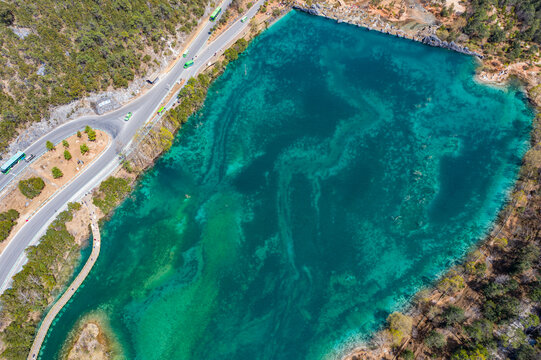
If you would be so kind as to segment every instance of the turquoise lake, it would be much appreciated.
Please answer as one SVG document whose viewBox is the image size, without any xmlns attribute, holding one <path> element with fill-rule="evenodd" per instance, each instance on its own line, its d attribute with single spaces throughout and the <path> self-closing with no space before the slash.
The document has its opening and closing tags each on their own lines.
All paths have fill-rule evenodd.
<svg viewBox="0 0 541 360">
<path fill-rule="evenodd" d="M 102 253 L 89 278 L 51 330 L 41 358 L 57 359 L 67 336 L 82 317 L 97 312 L 106 315 L 127 359 L 311 359 L 332 358 L 382 325 L 389 313 L 404 306 L 417 289 L 430 283 L 486 234 L 513 185 L 528 144 L 533 113 L 517 88 L 495 89 L 474 83 L 475 60 L 469 57 L 293 11 L 256 39 L 245 53 L 212 85 L 203 109 L 181 130 L 174 145 L 140 181 L 132 197 L 126 200 L 102 230 Z"/>
</svg>

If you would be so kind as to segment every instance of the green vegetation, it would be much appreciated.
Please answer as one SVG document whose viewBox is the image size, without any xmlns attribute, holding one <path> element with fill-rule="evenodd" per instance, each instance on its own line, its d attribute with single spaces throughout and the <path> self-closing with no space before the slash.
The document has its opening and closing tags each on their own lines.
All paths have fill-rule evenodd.
<svg viewBox="0 0 541 360">
<path fill-rule="evenodd" d="M 230 49 L 226 50 L 224 54 L 226 58 L 224 62 L 216 64 L 211 73 L 203 73 L 198 75 L 197 78 L 190 78 L 178 95 L 180 104 L 167 113 L 167 120 L 172 124 L 175 129 L 179 128 L 182 124 L 186 123 L 193 112 L 200 108 L 205 100 L 208 88 L 213 80 L 221 74 L 229 62 L 238 58 L 239 54 L 243 52 L 247 47 L 248 43 L 245 39 L 241 38 L 232 46 L 232 52 L 229 52 Z"/>
<path fill-rule="evenodd" d="M 195 0 L 187 2 L 172 0 L 133 0 L 127 2 L 123 0 L 105 0 L 98 2 L 91 0 L 70 1 L 62 0 L 40 0 L 30 1 L 6 0 L 0 3 L 0 45 L 2 53 L 0 60 L 0 79 L 7 85 L 0 93 L 0 150 L 4 149 L 21 125 L 48 117 L 50 106 L 65 104 L 91 93 L 113 87 L 117 88 L 126 87 L 135 76 L 142 74 L 145 69 L 141 60 L 150 51 L 157 55 L 163 54 L 168 40 L 175 39 L 181 34 L 189 34 L 197 25 L 197 20 L 203 15 L 207 1 Z M 29 34 L 22 39 L 7 25 L 30 30 Z"/>
<path fill-rule="evenodd" d="M 69 142 L 68 144 L 67 140 L 63 140 L 62 143 L 65 148 L 69 148 Z"/>
<path fill-rule="evenodd" d="M 442 292 L 454 292 L 459 291 L 459 290 L 464 288 L 465 286 L 464 280 L 462 276 L 458 274 L 449 274 L 451 275 L 445 277 L 439 282 L 438 287 Z"/>
<path fill-rule="evenodd" d="M 134 171 L 134 170 L 130 161 L 126 160 L 124 160 L 122 164 L 123 168 L 129 173 L 133 173 Z"/>
<path fill-rule="evenodd" d="M 465 316 L 464 311 L 462 308 L 452 305 L 450 305 L 443 311 L 442 316 L 443 319 L 446 325 L 456 325 L 460 323 L 464 320 Z"/>
<path fill-rule="evenodd" d="M 82 155 L 86 154 L 89 150 L 88 146 L 85 144 L 81 144 L 80 147 L 80 151 Z"/>
<path fill-rule="evenodd" d="M 49 151 L 55 150 L 55 148 L 54 144 L 50 141 L 46 141 L 46 149 Z"/>
<path fill-rule="evenodd" d="M 446 344 L 446 339 L 444 335 L 439 332 L 435 330 L 432 330 L 425 339 L 425 343 L 429 348 L 434 349 L 439 349 L 443 348 Z"/>
<path fill-rule="evenodd" d="M 417 336 L 406 339 L 395 336 L 392 332 L 399 332 L 396 322 L 389 321 L 387 332 L 394 337 L 384 343 L 400 353 L 399 358 L 412 358 L 413 353 L 422 354 L 423 358 L 460 360 L 511 359 L 533 360 L 541 359 L 541 327 L 539 318 L 541 314 L 541 239 L 538 235 L 541 230 L 539 215 L 541 211 L 541 195 L 536 187 L 541 181 L 541 115 L 537 115 L 534 125 L 531 148 L 525 156 L 520 178 L 511 197 L 515 202 L 504 208 L 500 215 L 500 221 L 505 223 L 496 238 L 491 239 L 469 255 L 463 264 L 456 266 L 431 290 L 427 290 L 416 295 L 415 308 L 410 312 L 417 315 L 413 321 Z M 380 340 L 380 336 L 373 339 L 376 343 Z"/>
<path fill-rule="evenodd" d="M 508 61 L 525 60 L 537 58 L 541 41 L 541 0 L 472 0 L 467 3 L 467 11 L 462 15 L 463 19 L 454 22 L 452 26 L 440 28 L 438 35 L 447 40 L 455 40 L 461 35 L 466 37 L 471 48 L 483 48 L 484 52 L 502 57 Z M 445 17 L 449 15 L 449 9 L 442 5 L 441 16 Z"/>
<path fill-rule="evenodd" d="M 243 38 L 242 38 L 237 41 L 236 41 L 234 45 L 227 49 L 224 53 L 225 59 L 226 57 L 227 62 L 230 62 L 235 60 L 238 59 L 239 54 L 240 54 L 245 51 L 248 45 L 248 42 Z"/>
<path fill-rule="evenodd" d="M 172 145 L 173 139 L 174 139 L 174 135 L 166 128 L 161 126 L 160 131 L 160 138 L 162 147 L 164 150 L 168 150 Z"/>
<path fill-rule="evenodd" d="M 393 312 L 395 313 L 390 314 L 387 320 L 389 327 L 389 331 L 395 345 L 399 345 L 405 337 L 410 335 L 412 330 L 413 324 L 413 319 L 409 316 L 402 314 L 398 312 Z"/>
<path fill-rule="evenodd" d="M 96 132 L 94 130 L 90 130 L 87 134 L 88 136 L 88 140 L 91 141 L 95 141 L 96 139 Z"/>
<path fill-rule="evenodd" d="M 96 139 L 96 132 L 91 127 L 87 125 L 85 128 L 84 132 L 87 134 L 89 142 L 90 141 L 95 141 Z"/>
<path fill-rule="evenodd" d="M 65 259 L 78 255 L 78 245 L 74 242 L 74 238 L 67 230 L 66 223 L 72 220 L 73 214 L 77 207 L 71 206 L 69 210 L 62 212 L 51 224 L 41 239 L 39 244 L 28 248 L 27 252 L 28 262 L 24 265 L 23 270 L 14 276 L 12 286 L 0 296 L 1 311 L 0 316 L 7 327 L 1 332 L 2 339 L 5 344 L 5 348 L 1 355 L 3 359 L 22 360 L 27 358 L 38 324 L 40 320 L 35 318 L 35 313 L 42 314 L 54 298 L 51 294 L 57 293 L 70 276 L 66 270 L 72 266 Z"/>
<path fill-rule="evenodd" d="M 63 176 L 63 172 L 57 167 L 53 167 L 51 170 L 54 179 L 55 179 L 59 178 Z"/>
<path fill-rule="evenodd" d="M 68 211 L 72 212 L 80 210 L 82 206 L 81 203 L 75 202 L 70 202 L 66 205 L 68 206 Z"/>
<path fill-rule="evenodd" d="M 77 131 L 76 136 L 79 138 L 83 137 L 82 136 L 81 132 L 79 131 Z"/>
<path fill-rule="evenodd" d="M 405 360 L 414 360 L 415 358 L 413 351 L 407 349 L 401 353 L 400 359 Z"/>
<path fill-rule="evenodd" d="M 22 194 L 29 199 L 32 199 L 39 195 L 45 186 L 44 180 L 39 177 L 33 177 L 28 179 L 19 181 L 18 187 Z"/>
<path fill-rule="evenodd" d="M 9 235 L 12 229 L 17 223 L 16 221 L 19 217 L 19 213 L 14 209 L 10 209 L 10 210 L 0 213 L 0 242 L 4 241 Z"/>
<path fill-rule="evenodd" d="M 119 204 L 121 200 L 125 198 L 131 191 L 131 187 L 128 180 L 122 178 L 118 178 L 111 176 L 100 184 L 99 191 L 93 199 L 93 204 L 99 207 L 104 214 L 107 215 Z"/>
<path fill-rule="evenodd" d="M 67 150 L 65 150 L 64 153 L 64 157 L 66 160 L 70 160 L 72 157 L 71 153 Z"/>
</svg>

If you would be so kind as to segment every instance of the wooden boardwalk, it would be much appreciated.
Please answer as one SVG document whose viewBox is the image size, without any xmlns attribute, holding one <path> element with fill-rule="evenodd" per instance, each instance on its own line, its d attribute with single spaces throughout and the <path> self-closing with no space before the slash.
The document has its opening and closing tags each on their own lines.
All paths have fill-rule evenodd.
<svg viewBox="0 0 541 360">
<path fill-rule="evenodd" d="M 88 209 L 90 214 L 92 234 L 93 234 L 93 247 L 89 258 L 75 279 L 56 303 L 52 306 L 40 326 L 33 343 L 29 354 L 27 358 L 29 360 L 33 360 L 37 359 L 40 350 L 43 342 L 54 319 L 62 309 L 66 305 L 73 295 L 81 285 L 89 273 L 98 258 L 100 250 L 101 240 L 97 219 L 95 214 L 96 210 L 95 206 L 89 201 L 84 200 L 83 203 Z"/>
</svg>

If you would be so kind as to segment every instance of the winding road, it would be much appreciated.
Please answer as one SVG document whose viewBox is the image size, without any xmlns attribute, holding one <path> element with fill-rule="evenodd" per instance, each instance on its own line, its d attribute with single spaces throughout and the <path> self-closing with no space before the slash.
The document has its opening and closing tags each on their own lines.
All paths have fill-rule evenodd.
<svg viewBox="0 0 541 360">
<path fill-rule="evenodd" d="M 208 43 L 210 30 L 214 24 L 206 19 L 204 25 L 189 46 L 189 56 L 178 61 L 167 74 L 160 76 L 160 80 L 149 91 L 118 109 L 100 116 L 87 116 L 76 119 L 54 129 L 23 151 L 28 155 L 33 153 L 37 157 L 45 152 L 45 141 L 58 143 L 88 125 L 106 132 L 112 137 L 112 145 L 108 148 L 84 171 L 51 199 L 35 214 L 28 221 L 12 239 L 0 256 L 0 293 L 10 286 L 13 275 L 18 272 L 26 261 L 25 249 L 37 242 L 48 225 L 69 202 L 78 200 L 96 186 L 120 164 L 119 155 L 126 150 L 137 131 L 153 118 L 161 104 L 170 94 L 170 89 L 179 81 L 188 79 L 196 74 L 218 55 L 249 26 L 249 21 L 241 22 L 239 18 L 212 42 Z M 8 175 L 0 174 L 0 190 L 10 183 L 29 163 L 21 162 L 13 168 Z M 244 14 L 250 19 L 257 13 L 264 0 L 259 0 Z M 196 64 L 187 69 L 183 68 L 184 63 L 192 58 Z M 133 116 L 128 122 L 122 121 L 127 112 L 132 112 Z M 231 0 L 224 0 L 221 5 L 224 10 L 230 5 Z M 168 110 L 177 99 L 174 95 L 166 106 Z"/>
</svg>

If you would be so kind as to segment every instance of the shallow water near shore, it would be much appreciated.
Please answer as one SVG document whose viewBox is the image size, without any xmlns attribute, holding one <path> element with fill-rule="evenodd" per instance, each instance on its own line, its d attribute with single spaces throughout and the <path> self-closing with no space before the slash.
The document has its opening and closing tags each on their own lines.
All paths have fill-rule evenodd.
<svg viewBox="0 0 541 360">
<path fill-rule="evenodd" d="M 66 337 L 80 318 L 96 310 L 109 317 L 109 322 L 128 359 L 315 359 L 335 356 L 382 325 L 389 312 L 401 307 L 418 288 L 434 280 L 488 231 L 517 175 L 522 155 L 527 150 L 532 114 L 519 90 L 510 88 L 505 91 L 479 85 L 473 81 L 475 63 L 472 58 L 292 11 L 253 42 L 245 54 L 211 87 L 204 108 L 184 127 L 170 151 L 142 179 L 132 197 L 125 202 L 103 228 L 101 256 L 82 288 L 51 330 L 41 358 L 57 359 Z"/>
</svg>

